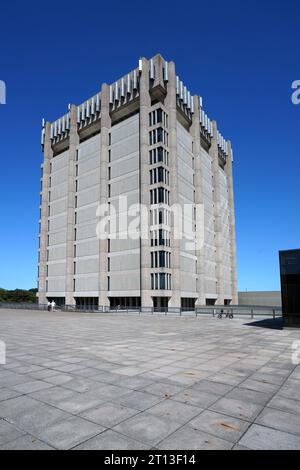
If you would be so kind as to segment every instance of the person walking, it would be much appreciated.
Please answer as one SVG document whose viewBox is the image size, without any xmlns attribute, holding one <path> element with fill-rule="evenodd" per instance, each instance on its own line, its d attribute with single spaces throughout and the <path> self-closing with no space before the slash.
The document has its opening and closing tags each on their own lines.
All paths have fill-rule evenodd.
<svg viewBox="0 0 300 470">
<path fill-rule="evenodd" d="M 49 300 L 48 302 L 47 305 L 47 309 L 49 313 L 51 309 L 51 304 Z"/>
<path fill-rule="evenodd" d="M 54 300 L 52 300 L 51 305 L 51 310 L 54 311 L 56 304 Z"/>
</svg>

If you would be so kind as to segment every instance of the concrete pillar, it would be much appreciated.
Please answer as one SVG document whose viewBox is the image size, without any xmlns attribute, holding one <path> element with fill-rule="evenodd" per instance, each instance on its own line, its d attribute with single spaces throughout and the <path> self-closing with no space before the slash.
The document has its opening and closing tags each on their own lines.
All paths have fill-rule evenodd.
<svg viewBox="0 0 300 470">
<path fill-rule="evenodd" d="M 223 244 L 221 228 L 221 201 L 220 186 L 219 163 L 218 151 L 217 134 L 217 125 L 216 121 L 212 121 L 213 132 L 213 136 L 211 146 L 209 151 L 212 158 L 213 184 L 214 195 L 213 199 L 214 203 L 214 215 L 215 223 L 214 221 L 215 236 L 216 264 L 217 290 L 217 298 L 216 305 L 224 305 L 224 289 L 223 266 Z"/>
<path fill-rule="evenodd" d="M 201 167 L 201 146 L 200 133 L 199 110 L 200 106 L 199 101 L 199 97 L 195 95 L 193 98 L 194 106 L 194 113 L 192 117 L 192 125 L 190 131 L 193 138 L 194 169 L 195 173 L 194 177 L 195 195 L 195 202 L 196 206 L 204 203 L 203 196 L 203 183 Z M 204 245 L 197 244 L 196 250 L 197 262 L 197 287 L 198 297 L 196 301 L 196 306 L 205 305 L 205 276 L 204 265 L 205 261 L 204 252 Z"/>
<path fill-rule="evenodd" d="M 109 109 L 109 86 L 104 83 L 101 88 L 101 121 L 100 144 L 100 205 L 105 205 L 108 201 L 108 168 L 109 156 L 108 158 L 109 150 L 109 134 L 111 130 L 111 119 Z M 99 239 L 99 297 L 98 301 L 100 306 L 109 306 L 108 291 L 108 238 Z"/>
<path fill-rule="evenodd" d="M 47 303 L 46 290 L 47 262 L 47 246 L 48 224 L 48 214 L 49 190 L 50 162 L 53 156 L 53 152 L 51 144 L 51 124 L 46 121 L 45 128 L 45 138 L 43 151 L 44 155 L 43 167 L 42 184 L 41 214 L 40 219 L 40 236 L 39 259 L 39 286 L 38 290 L 39 294 L 39 304 L 43 304 Z"/>
<path fill-rule="evenodd" d="M 174 62 L 170 61 L 168 64 L 168 71 L 169 79 L 167 89 L 167 96 L 165 100 L 165 106 L 169 117 L 168 121 L 169 125 L 168 132 L 168 137 L 170 176 L 170 205 L 179 204 L 178 177 L 177 139 L 177 116 L 176 93 L 176 75 Z M 180 280 L 180 240 L 174 238 L 175 230 L 174 217 L 171 217 L 171 232 L 170 236 L 171 250 L 171 267 L 172 271 L 171 278 L 172 295 L 169 301 L 169 307 L 180 307 L 181 303 Z"/>
<path fill-rule="evenodd" d="M 149 172 L 149 114 L 151 107 L 151 98 L 149 92 L 149 65 L 147 59 L 142 58 L 142 70 L 140 76 L 139 92 L 140 98 L 139 132 L 140 144 L 140 204 L 146 206 L 148 210 L 148 227 L 149 225 L 150 199 Z M 148 228 L 148 235 L 147 239 L 142 237 L 140 241 L 140 258 L 141 274 L 140 278 L 141 306 L 152 306 L 151 287 L 150 275 L 151 271 L 150 244 L 150 234 Z"/>
<path fill-rule="evenodd" d="M 153 86 L 156 87 L 161 86 L 162 88 L 166 88 L 165 87 L 163 76 L 163 72 L 164 60 L 160 54 L 157 54 L 154 58 L 155 74 L 155 78 Z"/>
<path fill-rule="evenodd" d="M 225 172 L 227 176 L 228 192 L 229 214 L 230 231 L 231 245 L 231 282 L 232 300 L 232 304 L 237 305 L 238 303 L 237 278 L 236 253 L 236 238 L 235 221 L 234 198 L 233 182 L 232 167 L 232 148 L 231 143 L 232 142 L 228 141 L 228 156 L 226 162 L 225 168 Z"/>
<path fill-rule="evenodd" d="M 75 226 L 75 177 L 76 155 L 79 144 L 79 138 L 77 130 L 77 108 L 75 105 L 71 105 L 70 110 L 70 124 L 69 147 L 68 170 L 68 184 L 67 207 L 67 222 L 66 245 L 66 268 L 65 291 L 65 303 L 68 305 L 75 305 L 73 279 L 74 281 L 74 256 Z"/>
</svg>

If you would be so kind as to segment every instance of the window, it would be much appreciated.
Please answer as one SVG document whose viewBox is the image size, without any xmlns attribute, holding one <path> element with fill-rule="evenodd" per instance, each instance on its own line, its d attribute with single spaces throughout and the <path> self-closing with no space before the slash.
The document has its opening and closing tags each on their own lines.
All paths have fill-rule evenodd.
<svg viewBox="0 0 300 470">
<path fill-rule="evenodd" d="M 151 166 L 153 163 L 153 150 L 150 150 L 149 153 L 149 162 Z"/>
<path fill-rule="evenodd" d="M 153 131 L 152 131 L 150 132 L 149 133 L 149 145 L 153 145 L 155 142 L 153 140 Z"/>
<path fill-rule="evenodd" d="M 162 187 L 160 187 L 150 190 L 150 204 L 154 204 L 163 203 L 168 205 L 169 203 L 169 191 L 166 189 Z"/>
<path fill-rule="evenodd" d="M 159 224 L 163 224 L 164 219 L 163 214 L 164 216 L 164 212 L 163 210 L 159 210 L 158 212 L 159 218 L 158 222 Z"/>
<path fill-rule="evenodd" d="M 162 147 L 156 147 L 158 148 L 151 149 L 149 153 L 149 161 L 151 165 L 155 164 L 159 162 L 162 162 L 168 165 L 169 158 L 168 157 L 168 151 L 166 150 Z"/>
<path fill-rule="evenodd" d="M 165 192 L 164 188 L 160 187 L 158 189 L 158 201 L 159 203 L 163 203 L 164 201 L 164 190 Z"/>
<path fill-rule="evenodd" d="M 170 235 L 168 231 L 163 229 L 154 229 L 156 230 L 151 230 L 151 246 L 170 246 Z"/>
<path fill-rule="evenodd" d="M 154 290 L 159 290 L 157 289 L 164 290 L 170 290 L 171 288 L 171 275 L 166 273 L 151 273 L 151 289 Z"/>
<path fill-rule="evenodd" d="M 149 143 L 150 145 L 154 145 L 159 142 L 161 142 L 165 144 L 166 145 L 168 145 L 168 135 L 166 131 L 161 127 L 159 127 L 149 132 Z"/>
<path fill-rule="evenodd" d="M 163 112 L 161 108 L 160 108 L 156 110 L 156 113 L 157 123 L 162 123 Z"/>
<path fill-rule="evenodd" d="M 150 170 L 150 184 L 152 184 L 156 183 L 156 175 L 155 168 L 154 170 Z"/>
<path fill-rule="evenodd" d="M 163 142 L 164 136 L 164 132 L 162 128 L 157 128 L 157 142 Z"/>
<path fill-rule="evenodd" d="M 160 289 L 165 290 L 166 286 L 166 275 L 165 273 L 161 273 L 159 274 L 160 278 Z"/>
<path fill-rule="evenodd" d="M 166 183 L 164 184 L 169 184 L 169 171 L 162 167 L 158 167 L 150 170 L 150 184 L 155 184 L 159 182 Z"/>
<path fill-rule="evenodd" d="M 169 268 L 170 266 L 170 253 L 166 251 L 155 251 L 151 252 L 151 267 L 154 268 Z"/>
<path fill-rule="evenodd" d="M 149 125 L 150 127 L 160 123 L 162 124 L 166 127 L 168 127 L 168 115 L 160 108 L 150 112 L 149 115 Z"/>
</svg>

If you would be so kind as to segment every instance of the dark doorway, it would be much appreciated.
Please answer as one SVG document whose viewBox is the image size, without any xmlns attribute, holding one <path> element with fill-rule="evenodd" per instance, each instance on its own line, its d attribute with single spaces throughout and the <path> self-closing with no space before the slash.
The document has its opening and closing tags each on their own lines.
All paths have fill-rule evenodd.
<svg viewBox="0 0 300 470">
<path fill-rule="evenodd" d="M 194 310 L 195 308 L 195 303 L 196 299 L 194 298 L 181 298 L 181 306 L 182 310 L 188 311 L 190 310 Z"/>
<path fill-rule="evenodd" d="M 75 297 L 76 304 L 76 308 L 79 309 L 83 309 L 81 310 L 87 309 L 89 310 L 98 309 L 98 297 Z"/>
<path fill-rule="evenodd" d="M 163 309 L 167 309 L 168 307 L 169 297 L 153 297 L 153 307 L 158 309 L 162 308 Z"/>
<path fill-rule="evenodd" d="M 209 306 L 215 305 L 216 301 L 216 299 L 208 299 L 207 297 L 206 301 L 206 305 Z"/>
<path fill-rule="evenodd" d="M 137 308 L 141 306 L 141 298 L 139 297 L 110 297 L 109 299 L 111 308 L 117 308 L 117 307 L 121 309 L 132 308 Z"/>
</svg>

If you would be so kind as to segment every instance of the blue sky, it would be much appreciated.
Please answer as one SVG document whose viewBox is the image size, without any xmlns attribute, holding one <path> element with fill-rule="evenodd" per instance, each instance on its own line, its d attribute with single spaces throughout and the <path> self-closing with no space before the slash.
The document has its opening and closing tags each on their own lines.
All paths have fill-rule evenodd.
<svg viewBox="0 0 300 470">
<path fill-rule="evenodd" d="M 177 71 L 193 93 L 202 94 L 204 108 L 210 117 L 217 120 L 222 134 L 233 141 L 239 290 L 279 290 L 278 249 L 300 248 L 299 185 L 300 165 L 299 145 L 300 127 L 300 107 L 291 103 L 291 83 L 300 78 L 299 55 L 300 30 L 299 26 L 300 4 L 298 0 L 227 1 L 171 1 L 157 2 L 125 1 L 103 2 L 89 0 L 86 10 L 83 2 L 54 0 L 46 4 L 28 0 L 2 3 L 0 37 L 0 78 L 7 84 L 7 105 L 0 105 L 0 211 L 0 286 L 6 288 L 29 288 L 36 287 L 41 150 L 40 145 L 40 128 L 42 116 L 52 121 L 66 112 L 68 103 L 78 104 L 97 92 L 102 82 L 110 83 L 136 66 L 139 56 L 150 57 L 159 52 L 167 59 L 176 61 Z"/>
</svg>

